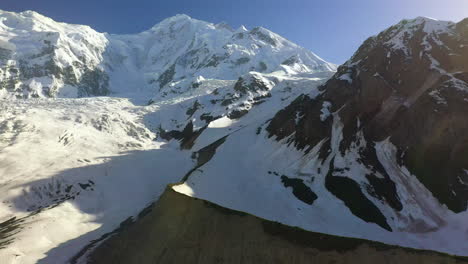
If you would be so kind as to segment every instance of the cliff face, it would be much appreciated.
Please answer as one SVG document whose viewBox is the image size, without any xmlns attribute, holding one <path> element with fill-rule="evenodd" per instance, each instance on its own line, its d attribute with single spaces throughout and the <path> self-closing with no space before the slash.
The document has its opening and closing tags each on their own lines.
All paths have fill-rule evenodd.
<svg viewBox="0 0 468 264">
<path fill-rule="evenodd" d="M 437 253 L 403 248 L 359 239 L 345 238 L 310 232 L 268 221 L 240 212 L 221 207 L 215 204 L 186 196 L 168 188 L 157 203 L 152 207 L 150 212 L 130 226 L 104 242 L 88 256 L 88 263 L 211 263 L 376 263 L 384 261 L 388 263 L 468 263 L 467 260 Z"/>
<path fill-rule="evenodd" d="M 315 146 L 323 139 L 327 142 L 321 146 L 321 159 L 333 160 L 337 153 L 329 150 L 335 148 L 344 157 L 355 148 L 359 150 L 357 162 L 370 170 L 364 181 L 370 185 L 370 195 L 378 198 L 390 208 L 400 212 L 404 203 L 395 188 L 395 179 L 402 178 L 376 158 L 379 154 L 375 143 L 383 142 L 395 149 L 397 161 L 391 167 L 400 168 L 415 176 L 432 194 L 440 202 L 456 213 L 466 210 L 468 197 L 467 179 L 468 128 L 465 116 L 468 110 L 468 67 L 468 40 L 467 36 L 468 24 L 466 19 L 458 23 L 437 21 L 425 18 L 418 18 L 410 21 L 405 20 L 374 37 L 368 39 L 348 62 L 338 68 L 338 72 L 321 89 L 323 93 L 317 98 L 302 97 L 285 109 L 279 112 L 268 127 L 271 136 L 281 139 L 291 136 L 290 141 L 295 143 L 298 148 L 307 150 Z M 338 124 L 342 130 L 342 137 L 336 145 L 330 141 L 332 137 L 333 124 Z M 296 113 L 303 117 L 296 125 L 292 116 Z M 329 176 L 338 176 L 338 172 L 331 170 Z M 433 221 L 440 224 L 444 222 L 433 217 Z M 346 169 L 345 166 L 334 169 Z"/>
</svg>

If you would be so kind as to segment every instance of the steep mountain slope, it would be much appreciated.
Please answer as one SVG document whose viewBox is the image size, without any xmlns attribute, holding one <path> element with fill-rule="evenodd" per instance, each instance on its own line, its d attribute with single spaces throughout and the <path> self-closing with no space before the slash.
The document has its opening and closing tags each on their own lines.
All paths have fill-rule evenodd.
<svg viewBox="0 0 468 264">
<path fill-rule="evenodd" d="M 408 173 L 414 174 L 436 198 L 454 212 L 460 212 L 466 210 L 468 196 L 465 182 L 468 176 L 465 169 L 468 165 L 465 156 L 468 147 L 466 134 L 467 128 L 464 116 L 468 106 L 467 63 L 468 54 L 467 43 L 467 19 L 457 24 L 437 21 L 425 18 L 418 18 L 411 21 L 403 21 L 399 24 L 366 41 L 353 58 L 340 68 L 335 76 L 321 89 L 325 92 L 318 98 L 304 107 L 315 108 L 314 113 L 320 113 L 322 106 L 326 104 L 329 111 L 337 113 L 340 121 L 343 125 L 343 138 L 338 146 L 342 156 L 352 149 L 354 145 L 363 147 L 358 151 L 368 154 L 360 154 L 367 168 L 373 167 L 376 175 L 380 173 L 386 180 L 387 189 L 391 188 L 392 183 L 388 177 L 390 173 L 381 160 L 375 160 L 373 152 L 374 142 L 380 142 L 375 147 L 384 147 L 395 152 L 397 162 L 395 168 L 408 168 Z M 287 126 L 281 121 L 282 112 L 272 123 L 269 130 L 272 135 L 277 135 L 281 138 L 291 134 L 293 130 L 301 130 L 300 134 L 296 133 L 293 140 L 299 147 L 316 144 L 323 139 L 320 134 L 330 134 L 332 120 L 321 122 L 314 122 L 316 114 L 309 113 L 303 124 L 313 122 L 321 128 L 314 131 L 315 138 L 303 137 L 311 132 L 304 127 L 283 129 Z M 395 199 L 376 193 L 388 203 Z M 290 107 L 303 107 L 299 102 Z M 394 204 L 395 209 L 401 207 Z"/>
<path fill-rule="evenodd" d="M 173 188 L 187 195 L 207 200 L 232 209 L 243 211 L 268 219 L 310 230 L 339 235 L 371 239 L 388 243 L 460 254 L 468 252 L 465 242 L 468 238 L 466 203 L 466 123 L 463 118 L 467 105 L 466 81 L 467 63 L 467 19 L 458 23 L 435 21 L 424 17 L 402 22 L 367 40 L 350 60 L 338 69 L 337 73 L 314 93 L 302 95 L 268 121 L 258 130 L 254 127 L 248 127 L 225 138 L 209 161 L 203 163 L 187 177 L 187 182 Z"/>
<path fill-rule="evenodd" d="M 202 263 L 338 263 L 380 263 L 383 259 L 387 263 L 468 263 L 467 258 L 457 258 L 439 253 L 407 249 L 364 240 L 339 237 L 310 232 L 268 221 L 242 212 L 230 210 L 209 202 L 185 196 L 168 188 L 149 213 L 136 224 L 131 225 L 115 236 L 103 243 L 89 258 L 89 263 Z"/>
</svg>

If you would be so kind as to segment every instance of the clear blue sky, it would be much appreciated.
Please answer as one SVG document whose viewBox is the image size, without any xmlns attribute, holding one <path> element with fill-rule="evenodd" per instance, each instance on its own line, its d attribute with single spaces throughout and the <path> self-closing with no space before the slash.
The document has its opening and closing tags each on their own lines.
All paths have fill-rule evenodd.
<svg viewBox="0 0 468 264">
<path fill-rule="evenodd" d="M 323 58 L 331 62 L 340 64 L 347 60 L 366 38 L 377 33 L 404 18 L 413 18 L 419 16 L 426 16 L 443 20 L 459 21 L 463 18 L 468 16 L 468 0 L 296 0 L 167 0 L 163 1 L 159 0 L 0 0 L 0 10 L 15 11 L 34 10 L 58 21 L 89 25 L 100 32 L 119 33 L 136 33 L 147 29 L 165 18 L 176 14 L 183 13 L 198 19 L 216 23 L 224 21 L 236 28 L 242 24 L 249 28 L 256 26 L 263 26 L 289 39 L 298 44 L 311 50 Z"/>
</svg>

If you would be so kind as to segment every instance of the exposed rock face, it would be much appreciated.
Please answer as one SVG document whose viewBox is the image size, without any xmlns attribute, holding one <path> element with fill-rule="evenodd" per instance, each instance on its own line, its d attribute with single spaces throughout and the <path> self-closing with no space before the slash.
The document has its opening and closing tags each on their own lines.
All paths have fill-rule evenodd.
<svg viewBox="0 0 468 264">
<path fill-rule="evenodd" d="M 338 68 L 337 73 L 321 88 L 322 94 L 313 99 L 305 95 L 298 98 L 290 105 L 278 113 L 267 128 L 271 136 L 279 140 L 284 139 L 307 153 L 321 142 L 319 159 L 331 180 L 343 176 L 360 185 L 364 196 L 375 198 L 385 205 L 383 211 L 391 210 L 399 215 L 404 211 L 414 207 L 421 208 L 431 220 L 415 221 L 420 217 L 410 214 L 405 223 L 419 223 L 407 228 L 410 232 L 436 229 L 444 225 L 443 215 L 418 197 L 417 186 L 408 179 L 411 172 L 438 201 L 454 212 L 461 212 L 467 208 L 468 194 L 468 123 L 466 119 L 468 107 L 468 23 L 466 19 L 458 23 L 444 22 L 423 18 L 405 20 L 366 41 L 348 62 Z M 365 203 L 358 203 L 351 211 L 363 220 L 376 223 L 388 229 L 387 225 L 376 214 L 370 218 L 356 209 Z M 350 203 L 336 187 L 326 187 L 345 203 Z M 394 161 L 390 162 L 381 157 L 394 151 Z M 354 166 L 362 168 L 362 175 L 348 172 Z M 407 193 L 412 193 L 413 198 L 408 199 Z"/>
<path fill-rule="evenodd" d="M 129 227 L 104 242 L 89 256 L 88 263 L 204 263 L 348 263 L 377 263 L 383 261 L 389 263 L 467 263 L 467 260 L 433 252 L 409 249 L 363 240 L 330 236 L 324 234 L 314 233 L 268 221 L 240 212 L 221 207 L 215 204 L 183 195 L 168 188 L 148 214 Z"/>
</svg>

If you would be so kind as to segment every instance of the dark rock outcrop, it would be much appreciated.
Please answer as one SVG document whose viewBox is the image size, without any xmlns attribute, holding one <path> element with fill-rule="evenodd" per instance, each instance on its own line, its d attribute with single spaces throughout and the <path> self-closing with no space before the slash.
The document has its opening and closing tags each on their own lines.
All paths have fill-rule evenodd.
<svg viewBox="0 0 468 264">
<path fill-rule="evenodd" d="M 371 170 L 384 176 L 384 180 L 379 180 L 371 175 L 367 176 L 375 196 L 381 199 L 395 210 L 401 210 L 402 206 L 395 194 L 395 186 L 376 157 L 373 142 L 379 142 L 388 138 L 397 149 L 399 160 L 399 166 L 405 166 L 440 202 L 456 213 L 467 209 L 468 193 L 468 158 L 468 123 L 465 116 L 468 111 L 468 24 L 466 19 L 458 23 L 442 22 L 424 18 L 418 18 L 414 20 L 405 20 L 375 36 L 367 39 L 350 60 L 338 68 L 337 74 L 319 89 L 323 92 L 314 100 L 304 95 L 276 115 L 267 128 L 270 134 L 279 140 L 287 137 L 298 149 L 309 150 L 323 140 L 327 141 L 322 146 L 320 158 L 325 161 L 330 152 L 329 140 L 331 135 L 333 116 L 324 119 L 320 117 L 325 104 L 331 105 L 330 112 L 335 113 L 343 125 L 343 137 L 339 144 L 341 154 L 350 149 L 351 145 L 359 141 L 357 135 L 361 132 L 368 145 L 362 150 L 360 162 Z"/>
<path fill-rule="evenodd" d="M 221 207 L 215 204 L 183 195 L 168 188 L 157 203 L 153 206 L 148 213 L 133 224 L 125 228 L 98 246 L 88 257 L 88 263 L 142 263 L 201 263 L 205 264 L 216 263 L 337 263 L 395 263 L 468 263 L 466 259 L 433 252 L 404 248 L 358 239 L 339 237 L 311 232 L 269 221 L 240 212 Z"/>
</svg>

